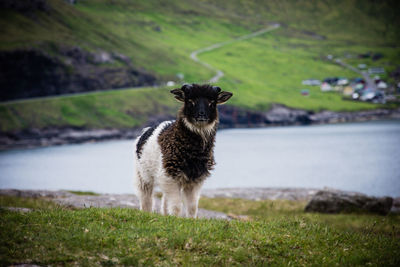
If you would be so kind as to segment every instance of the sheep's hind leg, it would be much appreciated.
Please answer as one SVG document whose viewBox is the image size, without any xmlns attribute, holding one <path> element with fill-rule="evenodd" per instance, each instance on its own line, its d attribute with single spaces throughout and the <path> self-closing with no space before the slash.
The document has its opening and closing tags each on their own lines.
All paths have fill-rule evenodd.
<svg viewBox="0 0 400 267">
<path fill-rule="evenodd" d="M 165 195 L 166 194 L 163 194 L 161 200 L 161 214 L 164 215 L 168 215 L 168 206 L 167 199 Z"/>
<path fill-rule="evenodd" d="M 137 180 L 138 178 L 137 185 L 137 192 L 139 196 L 140 204 L 140 210 L 151 212 L 153 207 L 152 208 L 153 188 L 154 187 L 152 182 L 147 182 L 143 180 L 143 179 L 138 172 L 137 174 Z"/>
</svg>

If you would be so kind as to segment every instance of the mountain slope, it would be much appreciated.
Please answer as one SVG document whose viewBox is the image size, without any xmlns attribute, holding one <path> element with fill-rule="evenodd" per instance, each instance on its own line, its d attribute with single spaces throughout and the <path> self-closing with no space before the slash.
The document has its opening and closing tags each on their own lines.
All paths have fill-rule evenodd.
<svg viewBox="0 0 400 267">
<path fill-rule="evenodd" d="M 166 1 L 86 0 L 73 5 L 61 0 L 16 1 L 22 5 L 15 6 L 13 1 L 2 0 L 0 15 L 0 58 L 13 59 L 10 55 L 17 53 L 38 55 L 44 60 L 32 65 L 33 59 L 14 65 L 14 76 L 4 71 L 0 72 L 1 91 L 3 100 L 17 91 L 28 97 L 36 90 L 42 95 L 157 84 L 170 80 L 178 82 L 205 82 L 215 74 L 189 58 L 190 53 L 197 49 L 253 32 L 278 21 L 282 26 L 279 30 L 248 40 L 231 44 L 213 51 L 199 55 L 200 59 L 223 71 L 226 75 L 218 84 L 225 89 L 233 91 L 235 96 L 229 104 L 246 109 L 265 111 L 274 103 L 280 103 L 292 107 L 318 111 L 323 110 L 347 111 L 376 108 L 370 104 L 345 101 L 336 93 L 321 93 L 318 88 L 308 88 L 311 94 L 306 98 L 299 93 L 303 88 L 301 80 L 309 78 L 321 79 L 331 76 L 355 77 L 354 73 L 323 59 L 329 54 L 339 57 L 350 55 L 356 58 L 359 54 L 367 52 L 381 53 L 385 56 L 377 64 L 384 65 L 387 70 L 385 78 L 400 65 L 399 34 L 400 25 L 396 14 L 399 4 L 394 1 L 255 1 L 221 1 L 170 0 Z M 1 116 L 1 129 L 9 131 L 31 128 L 73 126 L 92 128 L 123 128 L 141 125 L 151 116 L 165 112 L 173 114 L 177 104 L 168 98 L 166 87 L 149 92 L 126 90 L 112 93 L 34 100 L 0 105 Z M 38 77 L 36 87 L 30 88 L 24 77 Z M 1 63 L 3 69 L 10 71 L 9 67 Z M 153 108 L 143 108 L 144 102 Z"/>
</svg>

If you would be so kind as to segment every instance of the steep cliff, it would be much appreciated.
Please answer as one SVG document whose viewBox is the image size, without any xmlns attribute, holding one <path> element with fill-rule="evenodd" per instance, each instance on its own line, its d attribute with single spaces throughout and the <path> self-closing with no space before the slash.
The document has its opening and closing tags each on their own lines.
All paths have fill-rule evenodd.
<svg viewBox="0 0 400 267">
<path fill-rule="evenodd" d="M 37 49 L 21 49 L 9 51 L 0 51 L 0 101 L 41 96 L 56 95 L 80 92 L 118 88 L 153 85 L 157 82 L 155 76 L 147 72 L 134 67 L 130 59 L 122 54 L 114 54 L 103 51 L 95 52 L 88 52 L 78 47 L 61 47 L 51 54 L 45 51 Z"/>
</svg>

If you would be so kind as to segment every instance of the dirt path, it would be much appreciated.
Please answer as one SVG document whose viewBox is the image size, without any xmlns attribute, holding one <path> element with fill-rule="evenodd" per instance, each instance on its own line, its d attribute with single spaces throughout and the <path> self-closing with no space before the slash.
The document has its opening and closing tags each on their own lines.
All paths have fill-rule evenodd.
<svg viewBox="0 0 400 267">
<path fill-rule="evenodd" d="M 235 38 L 232 40 L 227 41 L 214 44 L 210 46 L 193 51 L 190 55 L 190 58 L 196 62 L 200 63 L 202 65 L 208 69 L 216 72 L 215 76 L 214 76 L 207 82 L 211 83 L 215 83 L 219 81 L 219 79 L 223 77 L 224 73 L 220 70 L 215 68 L 209 64 L 203 61 L 199 60 L 197 56 L 202 53 L 211 51 L 236 42 L 252 38 L 271 31 L 278 29 L 281 25 L 277 23 L 267 28 L 245 35 Z"/>
<path fill-rule="evenodd" d="M 367 88 L 370 88 L 375 91 L 377 88 L 375 83 L 370 77 L 367 71 L 361 71 L 358 69 L 344 62 L 341 59 L 337 58 L 339 59 L 334 59 L 334 62 L 359 74 L 362 75 L 367 84 Z"/>
</svg>

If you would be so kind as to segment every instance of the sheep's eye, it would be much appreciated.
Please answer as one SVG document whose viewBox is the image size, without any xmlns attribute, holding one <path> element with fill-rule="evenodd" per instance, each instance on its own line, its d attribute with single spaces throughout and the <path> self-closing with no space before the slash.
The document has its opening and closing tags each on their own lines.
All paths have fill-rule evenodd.
<svg viewBox="0 0 400 267">
<path fill-rule="evenodd" d="M 189 99 L 188 102 L 192 105 L 193 105 L 194 107 L 195 103 L 194 101 Z"/>
<path fill-rule="evenodd" d="M 213 106 L 215 103 L 215 101 L 210 101 L 209 104 L 209 106 Z"/>
</svg>

